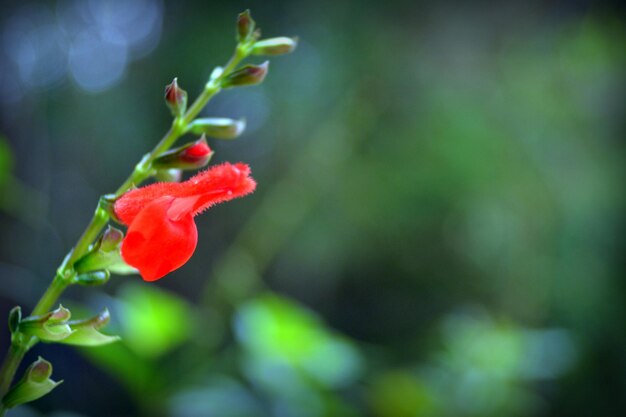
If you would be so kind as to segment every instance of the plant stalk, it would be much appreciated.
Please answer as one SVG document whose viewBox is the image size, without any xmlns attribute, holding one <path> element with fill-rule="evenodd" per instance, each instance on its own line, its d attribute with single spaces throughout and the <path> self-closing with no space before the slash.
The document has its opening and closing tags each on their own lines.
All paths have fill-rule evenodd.
<svg viewBox="0 0 626 417">
<path fill-rule="evenodd" d="M 171 127 L 151 152 L 145 155 L 122 185 L 116 191 L 113 197 L 118 198 L 133 187 L 140 184 L 154 174 L 151 164 L 158 156 L 170 149 L 173 144 L 183 135 L 187 132 L 188 126 L 212 98 L 221 91 L 221 81 L 232 72 L 242 60 L 248 56 L 250 51 L 250 45 L 240 43 L 219 76 L 210 79 L 206 84 L 202 92 L 191 105 L 184 115 L 175 118 Z M 50 310 L 65 290 L 72 282 L 76 274 L 72 265 L 85 254 L 111 218 L 111 214 L 103 204 L 101 200 L 91 220 L 74 247 L 70 251 L 59 268 L 55 277 L 34 308 L 31 315 L 41 315 Z M 33 337 L 20 343 L 12 343 L 0 370 L 0 399 L 7 393 L 17 370 L 27 351 L 38 342 L 37 338 Z M 0 417 L 4 416 L 7 410 L 0 400 Z"/>
</svg>

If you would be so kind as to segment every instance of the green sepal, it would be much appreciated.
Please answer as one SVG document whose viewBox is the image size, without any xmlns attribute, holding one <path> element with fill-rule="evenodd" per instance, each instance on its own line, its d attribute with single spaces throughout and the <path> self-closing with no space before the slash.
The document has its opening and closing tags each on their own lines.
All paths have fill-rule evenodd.
<svg viewBox="0 0 626 417">
<path fill-rule="evenodd" d="M 71 335 L 59 342 L 60 343 L 79 346 L 99 346 L 119 341 L 121 337 L 106 335 L 100 332 L 99 329 L 107 324 L 110 320 L 110 314 L 108 309 L 104 309 L 101 313 L 89 319 L 74 321 L 68 323 L 73 331 Z"/>
<path fill-rule="evenodd" d="M 254 43 L 251 52 L 252 55 L 271 55 L 271 56 L 291 53 L 295 50 L 298 40 L 297 38 L 281 37 L 274 37 L 276 38 L 271 38 L 260 40 Z"/>
<path fill-rule="evenodd" d="M 19 328 L 19 325 L 22 319 L 21 308 L 20 306 L 17 306 L 12 309 L 11 310 L 9 314 L 8 324 L 10 331 L 12 334 L 17 332 Z"/>
<path fill-rule="evenodd" d="M 259 65 L 246 65 L 236 70 L 224 78 L 221 85 L 224 88 L 236 87 L 254 85 L 261 83 L 267 74 L 269 66 L 269 61 L 266 61 Z"/>
<path fill-rule="evenodd" d="M 22 404 L 36 400 L 47 394 L 64 381 L 53 381 L 50 377 L 52 373 L 52 364 L 40 357 L 28 367 L 20 381 L 3 397 L 2 402 L 5 408 L 12 408 Z"/>
<path fill-rule="evenodd" d="M 34 336 L 45 342 L 57 342 L 63 340 L 74 332 L 67 323 L 71 316 L 71 312 L 60 304 L 58 309 L 39 316 L 31 316 L 26 318 L 21 321 L 18 327 L 20 333 L 29 336 Z"/>
<path fill-rule="evenodd" d="M 182 179 L 182 170 L 178 169 L 159 169 L 156 171 L 155 178 L 156 180 L 162 182 L 180 182 Z"/>
<path fill-rule="evenodd" d="M 75 282 L 81 285 L 88 286 L 93 286 L 102 285 L 109 281 L 110 277 L 110 272 L 107 270 L 100 270 L 98 271 L 93 271 L 82 274 L 76 276 Z"/>
<path fill-rule="evenodd" d="M 109 225 L 108 228 L 92 246 L 89 251 L 74 264 L 74 270 L 78 273 L 74 282 L 85 285 L 94 285 L 97 281 L 92 280 L 93 277 L 85 277 L 83 281 L 80 280 L 86 273 L 96 271 L 102 273 L 105 270 L 121 275 L 136 273 L 135 269 L 130 267 L 125 263 L 120 254 L 120 246 L 124 236 L 122 231 Z M 101 273 L 100 278 L 104 278 Z M 101 282 L 103 284 L 106 280 Z"/>
</svg>

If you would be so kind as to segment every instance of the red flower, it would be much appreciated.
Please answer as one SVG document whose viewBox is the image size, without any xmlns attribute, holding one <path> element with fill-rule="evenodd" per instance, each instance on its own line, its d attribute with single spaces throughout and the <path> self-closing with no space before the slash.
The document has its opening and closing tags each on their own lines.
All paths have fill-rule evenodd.
<svg viewBox="0 0 626 417">
<path fill-rule="evenodd" d="M 250 176 L 250 167 L 242 163 L 233 164 L 225 163 L 201 172 L 183 183 L 158 183 L 130 191 L 117 200 L 114 206 L 115 213 L 119 220 L 129 226 L 121 247 L 121 255 L 125 262 L 138 269 L 144 280 L 153 281 L 182 266 L 193 255 L 197 242 L 197 231 L 193 217 L 215 204 L 246 195 L 255 189 L 256 184 Z"/>
</svg>

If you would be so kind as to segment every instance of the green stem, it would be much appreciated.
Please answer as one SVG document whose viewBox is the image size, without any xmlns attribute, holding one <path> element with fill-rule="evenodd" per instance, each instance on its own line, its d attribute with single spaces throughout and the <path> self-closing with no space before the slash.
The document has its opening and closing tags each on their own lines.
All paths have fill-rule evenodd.
<svg viewBox="0 0 626 417">
<path fill-rule="evenodd" d="M 222 79 L 230 74 L 243 59 L 249 54 L 250 45 L 238 44 L 235 52 L 226 65 L 220 75 L 209 80 L 201 94 L 195 100 L 184 115 L 175 118 L 170 129 L 150 153 L 146 154 L 136 166 L 132 173 L 116 191 L 114 197 L 119 197 L 154 174 L 151 164 L 159 156 L 166 151 L 187 131 L 188 125 L 192 122 L 213 96 L 220 92 Z M 110 214 L 101 200 L 90 222 L 74 247 L 68 254 L 59 268 L 57 274 L 32 311 L 31 315 L 41 315 L 50 310 L 64 291 L 71 283 L 76 274 L 73 268 L 73 264 L 84 255 L 111 218 Z M 23 343 L 17 344 L 12 344 L 0 369 L 0 399 L 7 393 L 17 370 L 26 352 L 37 343 L 37 339 L 33 337 Z M 0 417 L 6 413 L 6 409 L 0 401 Z"/>
<path fill-rule="evenodd" d="M 12 344 L 0 370 L 0 375 L 14 375 L 18 368 L 27 350 L 25 345 L 19 344 Z M 10 385 L 11 381 L 8 379 L 3 379 L 0 383 L 0 398 L 4 396 L 8 392 Z"/>
</svg>

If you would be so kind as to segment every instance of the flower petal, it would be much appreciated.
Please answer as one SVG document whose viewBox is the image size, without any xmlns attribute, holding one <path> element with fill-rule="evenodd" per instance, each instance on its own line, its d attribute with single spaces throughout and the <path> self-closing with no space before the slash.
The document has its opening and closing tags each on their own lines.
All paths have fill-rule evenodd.
<svg viewBox="0 0 626 417">
<path fill-rule="evenodd" d="M 188 180 L 180 183 L 156 183 L 127 192 L 117 200 L 114 207 L 116 216 L 125 224 L 129 225 L 144 207 L 159 197 L 168 196 L 180 198 L 185 197 L 200 196 L 195 205 L 193 211 L 195 215 L 215 204 L 243 196 L 255 190 L 256 183 L 250 176 L 250 169 L 248 165 L 241 163 L 232 164 L 224 163 L 201 172 Z"/>
<path fill-rule="evenodd" d="M 157 280 L 172 271 L 177 269 L 187 262 L 194 252 L 197 242 L 197 230 L 191 212 L 178 212 L 175 221 L 167 214 L 176 198 L 169 196 L 164 196 L 156 199 L 145 206 L 134 218 L 130 225 L 121 247 L 121 254 L 125 262 L 138 269 L 144 280 L 149 281 Z"/>
</svg>

